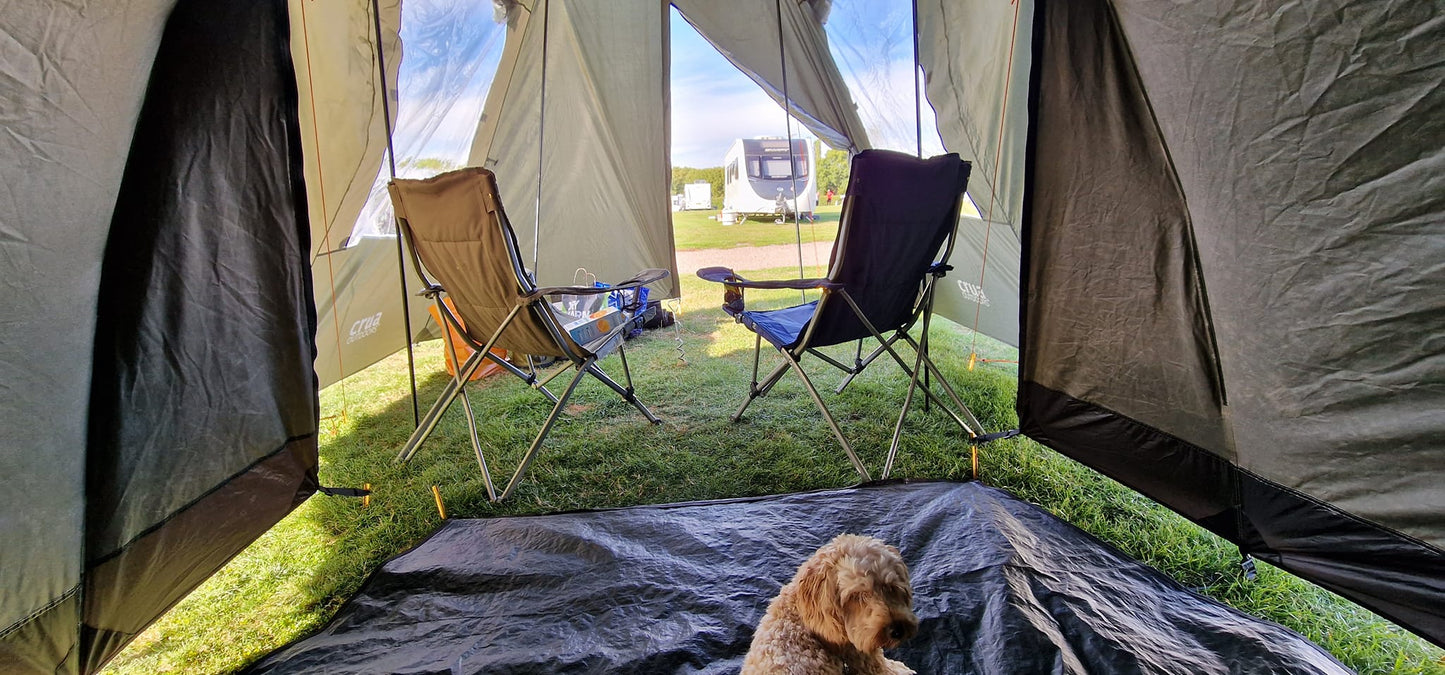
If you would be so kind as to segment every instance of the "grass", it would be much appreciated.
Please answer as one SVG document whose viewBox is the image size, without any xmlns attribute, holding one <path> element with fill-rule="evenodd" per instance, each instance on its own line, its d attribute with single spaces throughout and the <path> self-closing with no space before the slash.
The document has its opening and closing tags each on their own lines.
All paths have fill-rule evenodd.
<svg viewBox="0 0 1445 675">
<path fill-rule="evenodd" d="M 728 422 L 750 375 L 752 336 L 717 310 L 721 289 L 691 277 L 682 279 L 684 298 L 679 328 L 651 332 L 627 345 L 638 393 L 665 422 L 655 428 L 595 381 L 582 385 L 565 421 L 558 424 L 514 498 L 501 506 L 488 503 L 459 411 L 452 411 L 410 464 L 398 467 L 391 460 L 412 429 L 404 353 L 322 391 L 321 479 L 325 485 L 374 486 L 373 502 L 365 509 L 354 499 L 313 497 L 150 628 L 107 668 L 107 673 L 209 673 L 231 671 L 322 625 L 379 564 L 421 540 L 440 523 L 430 487 L 438 486 L 451 517 L 485 517 L 789 492 L 851 485 L 857 478 L 795 377 L 786 378 L 769 396 L 754 403 L 741 425 Z M 1265 564 L 1253 582 L 1240 578 L 1236 548 L 1136 493 L 1023 437 L 989 444 L 982 456 L 982 480 L 1045 508 L 1185 584 L 1245 612 L 1281 623 L 1303 634 L 1361 673 L 1443 673 L 1442 652 L 1357 606 Z M 1016 358 L 1015 350 L 945 321 L 937 321 L 932 336 L 941 367 L 989 430 L 1014 427 L 1015 365 L 987 363 L 970 372 L 965 366 L 971 347 L 990 358 Z M 471 388 L 497 480 L 504 481 L 549 408 L 538 394 L 499 377 Z M 858 379 L 843 395 L 824 395 L 870 468 L 879 467 L 905 383 L 897 368 L 880 363 Z M 971 464 L 954 428 L 937 414 L 912 416 L 895 476 L 967 480 Z M 418 372 L 424 409 L 445 383 L 438 341 L 418 347 Z M 796 292 L 748 293 L 749 306 L 796 303 Z M 812 363 L 821 390 L 838 381 L 837 373 Z M 619 375 L 615 357 L 604 368 Z M 759 276 L 787 276 L 781 269 Z"/>
<path fill-rule="evenodd" d="M 796 244 L 800 230 L 804 242 L 824 241 L 831 242 L 836 235 L 840 209 L 840 204 L 818 205 L 814 222 L 802 221 L 796 230 L 792 221 L 777 225 L 771 220 L 750 220 L 734 225 L 724 225 L 711 218 L 716 216 L 717 211 L 681 211 L 673 213 L 674 230 L 676 249 L 682 251 L 729 248 L 778 244 Z"/>
</svg>

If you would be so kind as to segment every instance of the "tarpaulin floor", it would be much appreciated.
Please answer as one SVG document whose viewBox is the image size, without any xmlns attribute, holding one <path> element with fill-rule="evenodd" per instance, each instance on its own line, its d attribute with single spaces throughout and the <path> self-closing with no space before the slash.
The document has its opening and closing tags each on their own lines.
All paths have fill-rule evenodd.
<svg viewBox="0 0 1445 675">
<path fill-rule="evenodd" d="M 814 549 L 843 532 L 874 535 L 899 547 L 913 574 L 919 635 L 889 654 L 923 673 L 1177 673 L 1349 672 L 1327 653 L 1288 629 L 1243 614 L 1199 595 L 1029 503 L 979 483 L 891 482 L 855 488 L 749 499 L 538 516 L 448 521 L 424 543 L 385 564 L 320 633 L 277 651 L 252 667 L 254 672 L 382 673 L 736 673 L 767 603 Z"/>
</svg>

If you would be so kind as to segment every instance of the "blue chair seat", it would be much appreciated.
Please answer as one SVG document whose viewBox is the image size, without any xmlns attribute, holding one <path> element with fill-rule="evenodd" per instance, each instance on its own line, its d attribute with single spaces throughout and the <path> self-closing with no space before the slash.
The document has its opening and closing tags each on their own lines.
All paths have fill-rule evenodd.
<svg viewBox="0 0 1445 675">
<path fill-rule="evenodd" d="M 744 311 L 738 315 L 739 321 L 779 349 L 787 349 L 793 346 L 814 315 L 817 301 L 777 310 L 755 311 Z"/>
</svg>

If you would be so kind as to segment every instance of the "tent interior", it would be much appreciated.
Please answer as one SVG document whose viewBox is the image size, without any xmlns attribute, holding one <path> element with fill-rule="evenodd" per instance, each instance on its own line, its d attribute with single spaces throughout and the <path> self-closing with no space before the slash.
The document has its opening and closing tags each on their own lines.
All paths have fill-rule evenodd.
<svg viewBox="0 0 1445 675">
<path fill-rule="evenodd" d="M 539 284 L 569 284 L 577 267 L 614 280 L 651 266 L 678 273 L 670 216 L 669 34 L 673 10 L 819 140 L 850 153 L 915 139 L 884 131 L 889 114 L 839 71 L 837 49 L 827 28 L 859 0 L 495 0 L 491 3 L 432 0 L 140 0 L 79 6 L 20 0 L 1 14 L 0 246 L 7 290 L 0 328 L 0 469 L 14 484 L 0 498 L 0 672 L 95 672 L 166 610 L 318 489 L 318 391 L 427 335 L 426 306 L 391 231 L 383 187 L 390 176 L 437 173 L 432 141 L 455 148 L 456 163 L 493 169 Z M 1439 646 L 1445 639 L 1445 343 L 1445 255 L 1445 26 L 1436 3 L 1254 3 L 1121 0 L 916 2 L 909 31 L 923 88 L 915 138 L 923 154 L 923 108 L 932 113 L 928 141 L 973 163 L 969 194 L 981 217 L 963 217 L 940 314 L 1020 349 L 1017 413 L 1022 433 L 1152 498 L 1255 556 L 1363 605 Z M 687 520 L 638 547 L 669 550 L 684 533 L 713 539 L 752 584 L 776 585 L 816 541 L 780 533 L 746 543 L 729 521 L 765 529 L 788 518 L 873 528 L 917 545 L 919 579 L 970 608 L 928 606 L 928 639 L 986 659 L 959 667 L 986 670 L 1046 654 L 1021 645 L 1053 644 L 1048 671 L 1178 656 L 1180 642 L 1255 655 L 1288 668 L 1334 670 L 1340 665 L 1296 635 L 1205 601 L 1027 505 L 978 485 L 924 484 L 701 505 L 448 524 L 414 552 L 393 561 L 367 588 L 398 613 L 424 588 L 386 585 L 399 569 L 457 564 L 458 575 L 511 575 L 501 561 L 449 557 L 512 529 L 650 530 L 649 517 Z M 1132 635 L 1169 635 L 1140 647 L 1077 615 L 1047 584 L 1069 574 L 1121 612 L 1157 602 L 1108 584 L 1119 570 L 1193 612 Z M 751 606 L 720 608 L 717 643 L 664 657 L 679 670 L 735 661 Z M 262 666 L 363 636 L 351 629 L 371 598 L 363 593 L 325 632 Z M 895 518 L 868 500 L 925 500 Z M 1063 550 L 1087 559 L 1066 570 L 1037 567 Z M 453 658 L 480 658 L 477 643 L 455 642 Z M 455 119 L 471 120 L 471 134 L 447 138 Z M 664 281 L 652 292 L 675 298 L 680 286 Z M 546 545 L 578 546 L 575 531 Z M 978 652 L 980 641 L 1021 641 Z"/>
</svg>

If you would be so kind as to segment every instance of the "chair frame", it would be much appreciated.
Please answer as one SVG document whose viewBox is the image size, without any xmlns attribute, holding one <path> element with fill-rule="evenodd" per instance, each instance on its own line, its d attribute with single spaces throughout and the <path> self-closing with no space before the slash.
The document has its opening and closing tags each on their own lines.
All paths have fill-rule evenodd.
<svg viewBox="0 0 1445 675">
<path fill-rule="evenodd" d="M 863 482 L 871 480 L 871 475 L 847 439 L 800 362 L 804 354 L 810 354 L 847 374 L 834 393 L 840 393 L 875 360 L 886 352 L 910 378 L 903 407 L 899 414 L 881 476 L 884 480 L 890 475 L 900 447 L 904 421 L 913 403 L 915 391 L 920 389 L 926 394 L 925 403 L 933 401 L 971 438 L 982 436 L 986 431 L 928 355 L 928 336 L 937 284 L 952 268 L 948 263 L 955 245 L 956 227 L 948 232 L 943 252 L 924 274 L 908 322 L 886 337 L 874 326 L 842 283 L 835 280 L 842 270 L 846 237 L 853 226 L 849 202 L 845 201 L 839 232 L 827 278 L 755 281 L 747 279 L 725 267 L 711 267 L 698 270 L 699 278 L 725 284 L 724 310 L 742 324 L 745 288 L 816 290 L 822 292 L 808 325 L 795 346 L 789 349 L 776 347 L 785 360 L 762 380 L 758 379 L 762 334 L 756 331 L 752 375 L 748 395 L 730 419 L 737 423 L 755 399 L 765 396 L 789 370 L 796 372 Z M 879 345 L 865 358 L 861 357 L 863 339 L 858 339 L 858 350 L 852 365 L 845 364 L 820 351 L 812 343 L 819 316 L 833 297 L 841 298 Z M 893 347 L 899 340 L 908 343 L 916 353 L 912 368 Z M 936 379 L 956 410 L 928 386 L 929 373 Z M 908 332 L 922 320 L 922 338 L 916 341 Z M 920 374 L 925 381 L 920 388 Z"/>
<path fill-rule="evenodd" d="M 652 424 L 662 423 L 636 396 L 623 344 L 630 322 L 625 322 L 605 335 L 576 350 L 546 297 L 559 294 L 594 295 L 640 287 L 667 277 L 669 272 L 659 269 L 645 270 L 629 280 L 603 288 L 592 286 L 537 287 L 522 264 L 515 234 L 497 197 L 489 193 L 485 196 L 494 206 L 519 292 L 509 314 L 484 342 L 477 339 L 442 299 L 447 290 L 428 274 L 415 245 L 414 234 L 406 217 L 397 215 L 396 222 L 406 241 L 412 265 L 425 287 L 418 295 L 431 298 L 444 320 L 446 332 L 456 331 L 474 351 L 467 360 L 456 367 L 452 378 L 397 455 L 396 463 L 403 464 L 411 460 L 453 403 L 460 397 L 465 409 L 471 441 L 490 501 L 499 502 L 508 498 L 526 474 L 537 453 L 584 375 L 591 375 L 635 407 Z M 475 416 L 465 390 L 466 384 L 485 360 L 490 360 L 524 381 L 528 386 L 541 392 L 553 405 L 551 412 L 519 463 L 501 495 L 497 495 L 479 438 Z M 523 311 L 532 311 L 568 361 L 546 376 L 539 377 L 533 357 L 529 355 L 526 371 L 491 353 L 506 330 Z M 597 366 L 597 361 L 610 353 L 615 348 L 622 363 L 625 386 L 616 382 Z M 571 368 L 577 371 L 559 397 L 545 386 Z M 453 363 L 458 363 L 457 351 L 449 338 L 444 341 Z"/>
</svg>

